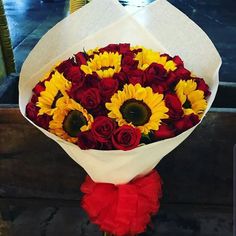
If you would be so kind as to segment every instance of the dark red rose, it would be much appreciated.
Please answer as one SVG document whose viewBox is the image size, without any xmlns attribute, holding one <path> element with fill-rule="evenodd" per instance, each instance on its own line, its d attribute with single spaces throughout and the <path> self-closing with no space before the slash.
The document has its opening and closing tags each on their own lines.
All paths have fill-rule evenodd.
<svg viewBox="0 0 236 236">
<path fill-rule="evenodd" d="M 34 122 L 36 122 L 38 113 L 39 112 L 39 108 L 32 102 L 29 102 L 26 107 L 26 116 L 31 120 Z"/>
<path fill-rule="evenodd" d="M 99 106 L 94 109 L 89 110 L 90 114 L 94 115 L 93 116 L 93 117 L 104 116 L 108 116 L 106 115 L 110 112 L 106 109 L 105 104 L 106 103 L 101 103 Z"/>
<path fill-rule="evenodd" d="M 181 119 L 174 122 L 174 125 L 178 133 L 179 133 L 183 132 L 192 127 L 198 123 L 200 121 L 198 116 L 192 113 L 193 114 L 187 115 L 186 115 L 182 118 Z"/>
<path fill-rule="evenodd" d="M 183 112 L 182 105 L 178 97 L 176 96 L 178 95 L 172 94 L 167 94 L 165 97 L 165 103 L 169 110 L 167 114 L 168 114 L 170 119 L 174 120 L 178 120 L 179 119 L 183 116 Z"/>
<path fill-rule="evenodd" d="M 38 96 L 40 96 L 40 93 L 45 90 L 45 87 L 44 82 L 40 82 L 38 83 L 37 83 L 35 87 L 34 87 L 32 91 Z"/>
<path fill-rule="evenodd" d="M 99 52 L 103 53 L 104 52 L 119 52 L 120 54 L 124 54 L 130 51 L 130 44 L 125 43 L 123 44 L 110 44 L 107 46 L 99 49 Z"/>
<path fill-rule="evenodd" d="M 198 90 L 202 90 L 204 93 L 205 97 L 209 96 L 211 93 L 209 90 L 209 86 L 205 83 L 204 79 L 200 78 L 193 78 L 197 83 L 197 88 Z"/>
<path fill-rule="evenodd" d="M 75 54 L 75 57 L 77 65 L 81 66 L 82 65 L 87 64 L 87 58 L 86 54 L 82 52 L 77 52 L 79 53 Z"/>
<path fill-rule="evenodd" d="M 166 81 L 166 74 L 167 72 L 163 66 L 163 65 L 156 63 L 152 63 L 145 71 L 145 77 L 146 81 L 145 85 L 151 87 L 155 93 L 164 93 L 167 89 L 168 87 Z"/>
<path fill-rule="evenodd" d="M 103 101 L 105 101 L 105 102 L 109 101 L 112 96 L 112 94 L 113 96 L 115 92 L 116 93 L 119 87 L 119 84 L 117 80 L 112 78 L 105 78 L 101 80 L 100 81 L 98 85 L 98 88 L 102 97 Z"/>
<path fill-rule="evenodd" d="M 42 115 L 39 115 L 37 118 L 35 123 L 39 126 L 47 130 L 48 130 L 49 126 L 49 122 L 52 120 L 52 117 L 46 114 Z"/>
<path fill-rule="evenodd" d="M 182 59 L 178 56 L 173 56 L 175 57 L 171 59 L 175 62 L 175 63 L 177 67 L 184 66 Z"/>
<path fill-rule="evenodd" d="M 34 94 L 31 99 L 31 101 L 34 105 L 35 104 L 38 102 L 38 96 L 37 96 Z"/>
<path fill-rule="evenodd" d="M 101 142 L 100 149 L 101 150 L 113 150 L 114 148 L 112 143 L 110 139 L 108 142 L 102 143 Z"/>
<path fill-rule="evenodd" d="M 151 86 L 151 84 L 154 80 L 158 80 L 161 81 L 165 80 L 165 76 L 167 72 L 165 68 L 164 69 L 163 65 L 156 63 L 152 63 L 145 71 L 146 80 L 147 82 L 147 86 Z"/>
<path fill-rule="evenodd" d="M 180 79 L 173 71 L 169 71 L 166 77 L 166 83 L 169 87 L 173 85 L 174 86 L 178 83 Z"/>
<path fill-rule="evenodd" d="M 81 93 L 80 97 L 80 101 L 82 105 L 85 109 L 95 109 L 99 105 L 101 101 L 101 97 L 98 89 L 96 88 L 89 88 Z"/>
<path fill-rule="evenodd" d="M 118 52 L 119 50 L 119 44 L 110 44 L 105 47 L 99 49 L 99 52 L 103 53 L 106 52 Z"/>
<path fill-rule="evenodd" d="M 84 74 L 83 70 L 82 72 L 79 66 L 69 66 L 71 67 L 66 68 L 63 74 L 65 77 L 67 79 L 73 82 L 77 82 L 83 79 L 84 75 Z"/>
<path fill-rule="evenodd" d="M 179 67 L 174 71 L 175 75 L 181 79 L 188 79 L 190 77 L 191 73 L 190 71 L 186 69 L 182 66 Z"/>
<path fill-rule="evenodd" d="M 124 84 L 128 83 L 128 76 L 125 74 L 127 73 L 121 72 L 117 73 L 116 72 L 113 76 L 113 78 L 119 82 L 119 89 L 122 89 L 124 85 Z"/>
<path fill-rule="evenodd" d="M 127 151 L 125 150 L 130 150 L 138 146 L 140 142 L 141 137 L 141 133 L 139 129 L 128 125 L 124 125 L 120 127 L 113 133 L 112 140 L 112 142 L 115 148 L 117 149 Z"/>
<path fill-rule="evenodd" d="M 173 129 L 167 125 L 166 124 L 162 124 L 157 131 L 154 131 L 154 141 L 170 138 L 175 136 L 175 133 Z"/>
<path fill-rule="evenodd" d="M 56 67 L 56 70 L 60 73 L 64 73 L 66 69 L 67 70 L 69 67 L 74 66 L 75 66 L 75 62 L 74 64 L 73 59 L 69 58 L 71 59 L 66 60 L 61 63 L 60 64 L 60 65 Z"/>
<path fill-rule="evenodd" d="M 96 118 L 95 118 L 94 122 L 93 122 L 91 130 L 95 139 L 99 142 L 108 142 L 108 140 L 110 140 L 113 133 L 116 127 L 116 123 L 111 119 L 105 116 L 100 116 Z"/>
<path fill-rule="evenodd" d="M 128 79 L 130 84 L 134 85 L 139 84 L 143 86 L 145 82 L 145 79 L 143 71 L 139 69 L 135 69 L 137 70 L 130 71 L 128 74 Z"/>
<path fill-rule="evenodd" d="M 87 149 L 96 149 L 98 148 L 98 144 L 93 135 L 91 131 L 89 130 L 90 131 L 80 132 L 78 135 L 78 139 L 77 144 L 80 148 L 84 150 Z"/>
<path fill-rule="evenodd" d="M 126 43 L 122 43 L 124 44 L 119 44 L 119 53 L 121 54 L 125 54 L 129 52 L 130 52 L 130 44 Z"/>
<path fill-rule="evenodd" d="M 85 82 L 84 86 L 87 88 L 98 88 L 98 83 L 99 85 L 100 80 L 97 75 L 98 74 L 94 73 L 91 75 L 89 74 L 85 76 L 84 82 Z"/>
<path fill-rule="evenodd" d="M 38 116 L 39 109 L 34 103 L 30 102 L 29 102 L 26 107 L 26 116 L 36 124 L 41 127 L 45 129 L 48 129 L 49 125 L 49 123 L 51 120 L 51 116 L 47 115 L 48 114 L 40 115 Z"/>
<path fill-rule="evenodd" d="M 134 70 L 137 69 L 138 63 L 138 61 L 136 60 L 134 60 L 134 53 L 132 52 L 128 52 L 130 53 L 126 53 L 123 57 L 121 63 L 122 67 L 122 71 L 127 72 L 127 74 L 130 70 Z"/>
<path fill-rule="evenodd" d="M 83 85 L 83 83 L 72 83 L 72 87 L 71 88 L 69 92 L 68 90 L 68 95 L 76 101 L 77 101 L 78 103 L 81 98 L 82 94 L 84 90 Z M 82 79 L 81 82 L 83 81 Z"/>
</svg>

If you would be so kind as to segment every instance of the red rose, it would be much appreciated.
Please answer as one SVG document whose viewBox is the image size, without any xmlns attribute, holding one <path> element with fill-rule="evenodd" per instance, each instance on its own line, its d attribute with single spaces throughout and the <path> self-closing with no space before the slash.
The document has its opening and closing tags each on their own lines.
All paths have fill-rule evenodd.
<svg viewBox="0 0 236 236">
<path fill-rule="evenodd" d="M 165 97 L 165 103 L 169 110 L 167 114 L 168 114 L 170 119 L 174 120 L 178 120 L 179 119 L 183 116 L 183 112 L 182 105 L 178 97 L 176 96 L 178 95 L 172 94 L 167 94 Z"/>
<path fill-rule="evenodd" d="M 133 85 L 139 84 L 143 86 L 145 82 L 144 81 L 144 74 L 142 70 L 136 69 L 137 70 L 129 71 L 128 76 L 129 83 Z"/>
<path fill-rule="evenodd" d="M 163 65 L 156 63 L 152 63 L 145 71 L 146 80 L 147 82 L 147 86 L 151 86 L 152 82 L 156 80 L 162 81 L 165 80 L 165 75 L 167 72 L 165 68 L 164 69 Z"/>
<path fill-rule="evenodd" d="M 37 83 L 35 87 L 34 87 L 32 91 L 38 96 L 40 96 L 40 93 L 45 90 L 45 87 L 44 82 L 40 82 L 38 83 Z"/>
<path fill-rule="evenodd" d="M 31 99 L 31 101 L 34 105 L 35 104 L 38 102 L 38 96 L 37 96 L 34 94 Z"/>
<path fill-rule="evenodd" d="M 49 126 L 49 122 L 52 120 L 51 116 L 50 116 L 46 114 L 42 115 L 39 115 L 37 118 L 35 123 L 39 126 L 47 130 L 48 130 Z"/>
<path fill-rule="evenodd" d="M 66 68 L 63 74 L 65 77 L 67 79 L 73 82 L 77 82 L 82 79 L 83 79 L 84 75 L 84 74 L 83 70 L 82 72 L 79 66 L 71 66 L 67 68 Z"/>
<path fill-rule="evenodd" d="M 75 57 L 77 65 L 81 66 L 82 65 L 87 64 L 87 61 L 86 54 L 82 52 L 77 52 L 79 53 L 75 54 Z"/>
<path fill-rule="evenodd" d="M 60 65 L 56 67 L 56 70 L 60 73 L 64 73 L 65 70 L 70 67 L 74 65 L 75 64 L 71 58 L 67 60 L 66 60 L 61 63 L 60 64 Z"/>
<path fill-rule="evenodd" d="M 182 118 L 179 120 L 175 121 L 174 125 L 176 129 L 179 133 L 183 132 L 192 127 L 198 123 L 200 121 L 198 116 L 192 113 L 193 114 L 187 115 L 186 115 Z"/>
<path fill-rule="evenodd" d="M 80 148 L 84 150 L 87 149 L 94 149 L 98 148 L 98 144 L 94 137 L 93 136 L 92 132 L 89 130 L 90 131 L 80 132 L 78 135 L 78 139 L 77 144 Z"/>
<path fill-rule="evenodd" d="M 146 84 L 145 85 L 151 87 L 155 93 L 164 93 L 168 88 L 166 78 L 166 74 L 167 72 L 163 66 L 163 65 L 156 63 L 152 63 L 145 71 Z"/>
<path fill-rule="evenodd" d="M 190 77 L 191 73 L 190 71 L 186 69 L 182 66 L 179 67 L 174 71 L 175 75 L 181 79 L 188 79 Z"/>
<path fill-rule="evenodd" d="M 99 49 L 99 52 L 103 53 L 104 52 L 118 52 L 122 54 L 126 53 L 130 51 L 130 44 L 125 43 L 123 44 L 110 44 L 107 46 Z"/>
<path fill-rule="evenodd" d="M 175 62 L 175 64 L 178 66 L 176 67 L 183 66 L 184 66 L 182 59 L 178 56 L 173 56 L 175 57 L 171 59 Z"/>
<path fill-rule="evenodd" d="M 123 56 L 121 64 L 122 66 L 122 71 L 127 72 L 129 72 L 129 70 L 133 70 L 137 69 L 138 63 L 138 61 L 136 60 L 134 60 L 134 53 L 132 52 L 128 52 L 130 53 L 127 53 L 124 55 Z"/>
<path fill-rule="evenodd" d="M 175 134 L 174 130 L 167 125 L 166 124 L 162 124 L 157 131 L 154 131 L 154 139 L 155 141 L 158 140 L 170 138 L 175 136 Z"/>
<path fill-rule="evenodd" d="M 112 142 L 115 148 L 117 149 L 127 151 L 125 150 L 130 150 L 138 146 L 140 142 L 141 137 L 141 133 L 139 129 L 128 125 L 124 125 L 120 127 L 114 132 L 114 133 L 112 137 Z"/>
<path fill-rule="evenodd" d="M 204 94 L 206 97 L 210 95 L 211 93 L 209 90 L 209 86 L 205 83 L 204 79 L 200 78 L 193 78 L 197 83 L 197 88 L 198 90 L 202 90 L 204 93 Z"/>
<path fill-rule="evenodd" d="M 80 101 L 82 105 L 85 109 L 94 109 L 99 105 L 101 101 L 101 97 L 98 89 L 96 88 L 90 88 L 84 91 L 80 94 Z"/>
<path fill-rule="evenodd" d="M 117 73 L 116 72 L 113 76 L 113 78 L 119 82 L 119 89 L 122 89 L 124 84 L 128 83 L 128 78 L 126 74 L 127 73 L 121 72 Z"/>
<path fill-rule="evenodd" d="M 100 116 L 96 118 L 95 118 L 94 122 L 93 122 L 91 130 L 94 137 L 98 142 L 108 142 L 108 141 L 111 137 L 116 127 L 116 123 L 111 119 L 105 116 Z"/>
<path fill-rule="evenodd" d="M 101 79 L 99 79 L 96 73 L 94 73 L 91 75 L 89 74 L 85 76 L 84 82 L 84 86 L 87 88 L 98 88 L 98 85 Z"/>
<path fill-rule="evenodd" d="M 84 90 L 83 86 L 84 82 L 84 79 L 80 80 L 80 83 L 72 83 L 71 89 L 68 91 L 68 95 L 76 101 L 79 102 L 79 101 L 81 97 L 81 95 Z"/>
<path fill-rule="evenodd" d="M 26 116 L 36 124 L 41 127 L 45 129 L 48 129 L 49 125 L 49 123 L 51 120 L 51 116 L 47 115 L 48 114 L 40 115 L 38 116 L 39 109 L 34 103 L 30 102 L 29 102 L 26 107 Z"/>
<path fill-rule="evenodd" d="M 110 78 L 105 78 L 101 80 L 100 81 L 98 85 L 98 88 L 102 97 L 103 101 L 107 102 L 108 101 L 109 101 L 113 94 L 117 92 L 119 85 L 118 81 L 116 79 Z"/>
<path fill-rule="evenodd" d="M 36 122 L 37 117 L 39 110 L 39 109 L 33 102 L 29 102 L 26 107 L 26 116 L 31 120 L 34 122 Z"/>
<path fill-rule="evenodd" d="M 180 79 L 174 72 L 170 71 L 169 72 L 166 77 L 166 84 L 169 86 L 174 85 L 174 86 L 178 83 Z"/>
</svg>

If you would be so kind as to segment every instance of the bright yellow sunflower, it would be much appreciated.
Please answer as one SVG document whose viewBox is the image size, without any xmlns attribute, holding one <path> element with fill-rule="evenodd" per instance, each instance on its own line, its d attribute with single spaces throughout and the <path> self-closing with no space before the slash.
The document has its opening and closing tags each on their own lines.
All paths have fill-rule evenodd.
<svg viewBox="0 0 236 236">
<path fill-rule="evenodd" d="M 119 91 L 113 95 L 111 99 L 111 103 L 106 103 L 106 108 L 110 111 L 108 115 L 111 119 L 112 118 L 117 120 L 119 126 L 127 124 L 131 125 L 140 129 L 141 133 L 148 134 L 150 130 L 158 130 L 161 120 L 168 118 L 167 111 L 168 113 L 168 109 L 165 105 L 162 94 L 154 93 L 150 87 L 143 87 L 139 84 L 134 85 L 130 84 L 128 85 L 126 84 L 121 92 Z"/>
<path fill-rule="evenodd" d="M 57 71 L 55 71 L 50 81 L 46 81 L 45 84 L 46 89 L 40 93 L 40 95 L 38 99 L 37 105 L 40 109 L 39 111 L 39 115 L 45 114 L 52 115 L 57 108 L 56 107 L 57 102 L 60 101 L 62 106 L 63 102 L 61 101 L 65 101 L 65 104 L 68 97 L 67 92 L 71 87 L 71 82 L 65 79 L 64 76 Z"/>
<path fill-rule="evenodd" d="M 154 52 L 153 50 L 144 48 L 142 46 L 142 51 L 137 53 L 137 54 L 134 59 L 139 61 L 138 68 L 142 70 L 144 70 L 150 65 L 154 62 L 155 62 L 164 66 L 164 68 L 168 71 L 173 71 L 177 69 L 176 64 L 171 60 L 167 61 L 167 56 L 161 56 L 159 52 Z"/>
<path fill-rule="evenodd" d="M 94 58 L 87 62 L 87 65 L 83 65 L 81 66 L 81 70 L 86 74 L 91 74 L 94 72 L 96 72 L 100 78 L 106 78 L 111 77 L 116 73 L 120 72 L 121 68 L 121 59 L 122 55 L 120 55 L 117 51 L 116 53 L 110 52 L 103 52 L 105 53 L 95 54 Z"/>
<path fill-rule="evenodd" d="M 58 109 L 54 112 L 52 120 L 49 124 L 49 130 L 50 132 L 55 134 L 65 140 L 74 143 L 76 143 L 78 139 L 77 137 L 79 132 L 81 132 L 89 130 L 93 121 L 93 116 L 88 113 L 86 109 L 85 109 L 78 103 L 71 99 L 69 99 L 67 105 L 67 106 L 62 109 Z"/>
<path fill-rule="evenodd" d="M 176 93 L 182 104 L 184 111 L 185 114 L 188 115 L 193 113 L 197 115 L 201 118 L 204 112 L 207 107 L 207 102 L 205 98 L 204 97 L 204 92 L 201 90 L 197 90 L 197 84 L 194 80 L 190 80 L 184 81 L 186 80 L 180 80 L 178 84 L 176 85 L 175 89 Z"/>
</svg>

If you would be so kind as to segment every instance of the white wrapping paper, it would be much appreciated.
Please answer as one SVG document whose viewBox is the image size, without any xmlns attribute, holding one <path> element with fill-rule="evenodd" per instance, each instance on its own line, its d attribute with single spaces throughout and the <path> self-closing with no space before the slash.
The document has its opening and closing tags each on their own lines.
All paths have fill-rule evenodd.
<svg viewBox="0 0 236 236">
<path fill-rule="evenodd" d="M 71 143 L 67 142 L 43 129 L 37 126 L 25 116 L 25 108 L 32 95 L 32 89 L 35 85 L 55 64 L 68 58 L 73 54 L 81 50 L 105 46 L 110 43 L 130 43 L 133 45 L 141 45 L 162 52 L 166 52 L 173 56 L 178 55 L 184 60 L 185 66 L 195 74 L 204 78 L 209 85 L 212 93 L 208 101 L 208 106 L 205 114 L 209 109 L 217 92 L 218 82 L 218 74 L 221 63 L 221 59 L 217 51 L 212 43 L 205 33 L 193 22 L 185 15 L 165 0 L 159 0 L 140 10 L 131 15 L 115 0 L 93 0 L 93 1 L 60 22 L 47 33 L 39 42 L 29 55 L 24 64 L 20 75 L 19 88 L 19 104 L 21 112 L 27 120 L 39 129 L 47 136 L 51 138 L 59 144 L 68 154 L 72 159 L 82 166 L 94 181 L 101 182 L 120 184 L 128 182 L 138 175 L 146 174 L 156 166 L 162 158 L 176 147 L 185 139 L 189 136 L 196 126 L 175 137 L 147 145 L 128 151 L 115 150 L 111 151 L 87 150 L 82 150 L 77 146 Z"/>
</svg>

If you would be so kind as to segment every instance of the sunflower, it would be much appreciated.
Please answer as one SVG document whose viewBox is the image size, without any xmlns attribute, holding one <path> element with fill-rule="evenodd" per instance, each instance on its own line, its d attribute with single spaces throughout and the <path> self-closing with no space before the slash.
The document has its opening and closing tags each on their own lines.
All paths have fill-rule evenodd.
<svg viewBox="0 0 236 236">
<path fill-rule="evenodd" d="M 197 90 L 197 84 L 195 81 L 191 80 L 180 80 L 178 84 L 176 85 L 175 89 L 176 93 L 182 104 L 184 111 L 185 115 L 188 115 L 193 113 L 201 118 L 203 113 L 207 107 L 207 102 L 204 97 L 204 92 L 201 90 Z"/>
<path fill-rule="evenodd" d="M 67 106 L 62 109 L 58 109 L 54 112 L 52 120 L 49 124 L 49 130 L 50 132 L 55 134 L 65 140 L 74 143 L 76 143 L 78 139 L 78 137 L 77 139 L 78 133 L 89 130 L 93 121 L 93 116 L 88 113 L 86 109 L 85 109 L 78 103 L 71 99 L 69 99 L 67 105 Z"/>
<path fill-rule="evenodd" d="M 136 57 L 135 55 L 135 60 L 138 60 L 139 63 L 138 66 L 139 69 L 144 70 L 150 65 L 155 62 L 156 63 L 163 65 L 166 70 L 169 71 L 171 70 L 172 71 L 176 70 L 176 64 L 171 60 L 167 61 L 167 56 L 161 56 L 160 53 L 154 51 L 150 49 L 142 48 L 142 51 L 137 53 Z M 135 46 L 134 49 L 137 49 Z"/>
<path fill-rule="evenodd" d="M 111 119 L 112 118 L 117 120 L 119 126 L 129 124 L 140 129 L 141 133 L 148 134 L 150 130 L 158 130 L 161 120 L 168 118 L 167 111 L 168 113 L 168 109 L 165 105 L 162 94 L 154 93 L 150 87 L 143 88 L 140 84 L 133 85 L 131 84 L 128 85 L 126 84 L 121 92 L 119 91 L 113 95 L 111 99 L 111 103 L 106 103 L 106 108 L 110 111 L 108 115 Z"/>
<path fill-rule="evenodd" d="M 45 114 L 52 115 L 57 108 L 56 107 L 57 102 L 60 101 L 62 106 L 64 100 L 65 101 L 65 103 L 68 98 L 67 92 L 71 87 L 71 82 L 65 79 L 64 76 L 57 71 L 55 71 L 55 72 L 50 80 L 45 82 L 45 90 L 41 92 L 39 97 L 38 98 L 37 106 L 40 108 L 39 113 L 39 115 Z"/>
<path fill-rule="evenodd" d="M 110 52 L 103 52 L 105 53 L 101 53 L 94 55 L 94 58 L 87 62 L 87 65 L 81 65 L 81 70 L 86 74 L 91 74 L 94 72 L 96 72 L 100 78 L 106 78 L 111 77 L 115 74 L 113 73 L 118 73 L 121 69 L 121 59 L 122 55 L 120 55 L 117 51 L 116 53 Z"/>
</svg>

